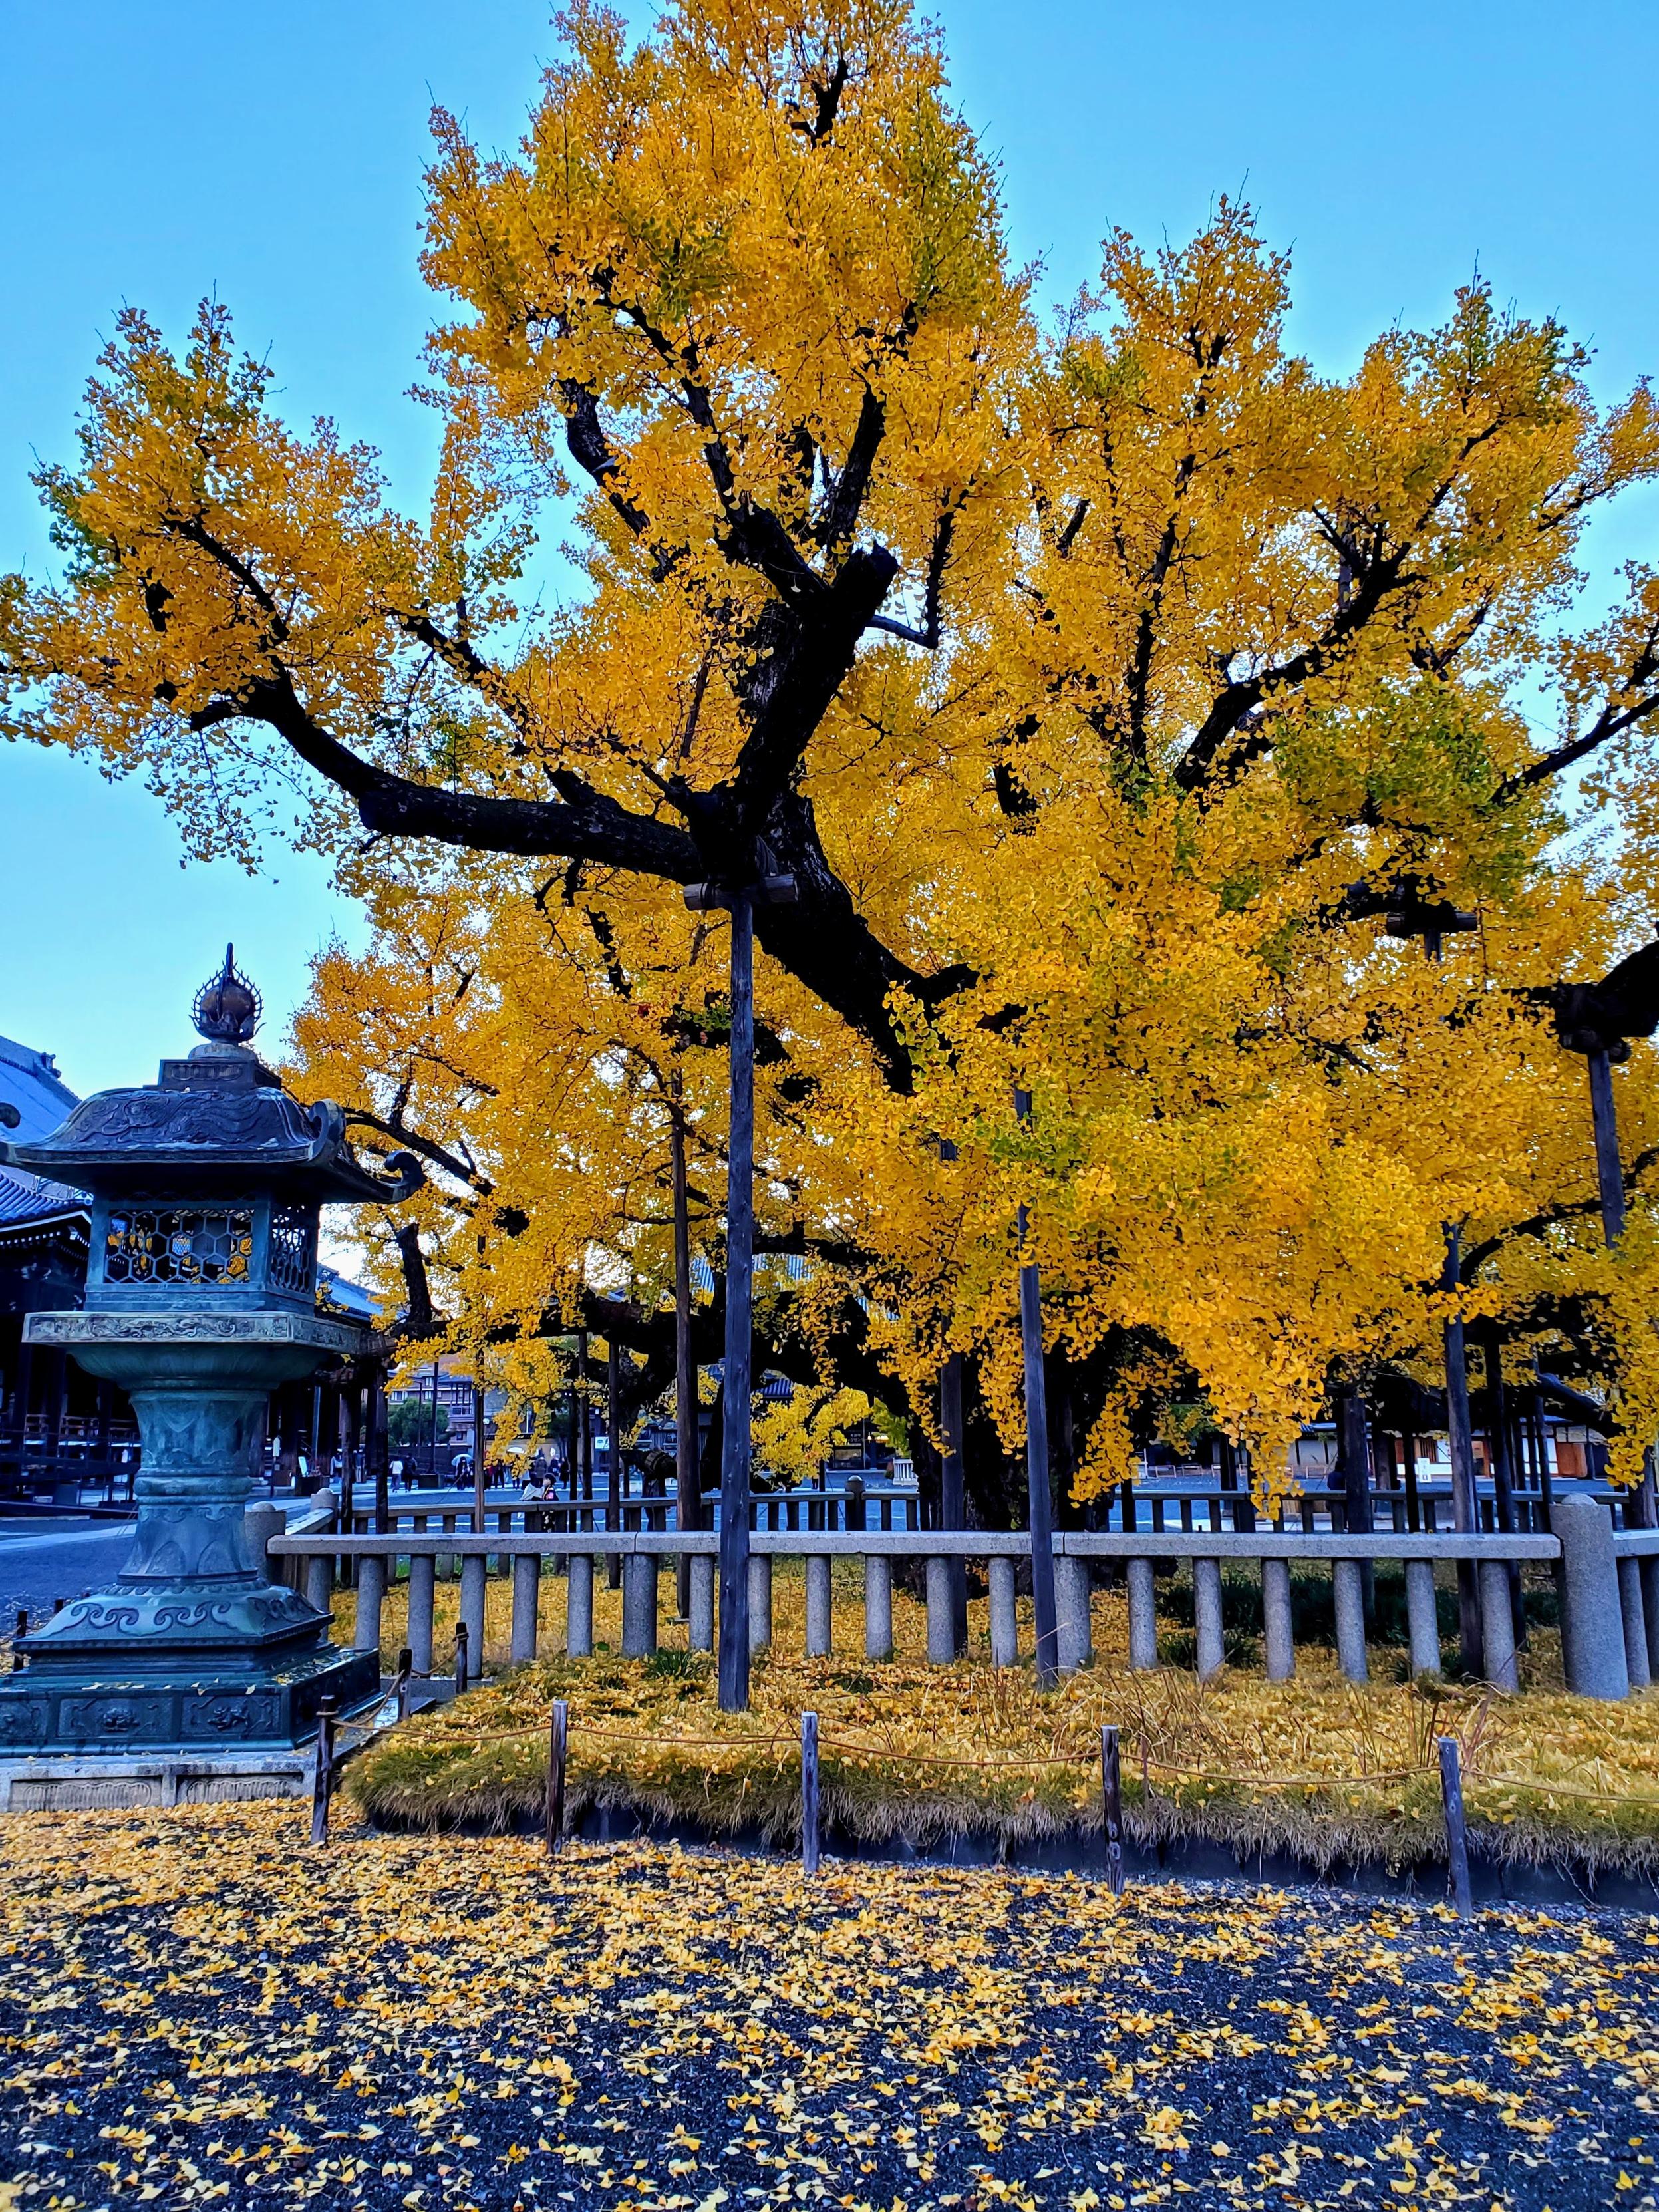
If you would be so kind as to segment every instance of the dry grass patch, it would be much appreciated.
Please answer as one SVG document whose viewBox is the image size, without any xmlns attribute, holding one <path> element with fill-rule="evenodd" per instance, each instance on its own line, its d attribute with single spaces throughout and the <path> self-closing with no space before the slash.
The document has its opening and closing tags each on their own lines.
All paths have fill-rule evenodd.
<svg viewBox="0 0 1659 2212">
<path fill-rule="evenodd" d="M 1243 1850 L 1288 1848 L 1318 1865 L 1358 1856 L 1401 1867 L 1444 1852 L 1433 1738 L 1450 1733 L 1462 1744 L 1469 1814 L 1487 1850 L 1510 1858 L 1659 1867 L 1659 1698 L 1605 1706 L 1562 1692 L 1553 1632 L 1535 1632 L 1525 1694 L 1504 1699 L 1480 1687 L 1388 1680 L 1397 1655 L 1379 1646 L 1370 1686 L 1347 1684 L 1322 1646 L 1303 1646 L 1295 1681 L 1276 1686 L 1239 1667 L 1203 1685 L 1178 1667 L 1132 1675 L 1121 1663 L 1127 1627 L 1120 1595 L 1095 1594 L 1096 1664 L 1042 1697 L 1028 1670 L 991 1668 L 983 1601 L 970 1606 L 970 1657 L 950 1668 L 926 1665 L 924 1608 L 896 1592 L 894 1662 L 866 1662 L 856 1566 L 836 1581 L 836 1657 L 803 1662 L 804 1584 L 799 1571 L 776 1574 L 774 1651 L 757 1664 L 749 1713 L 720 1715 L 709 1662 L 686 1651 L 684 1625 L 665 1624 L 662 1650 L 647 1662 L 620 1658 L 620 1596 L 596 1590 L 596 1656 L 575 1662 L 562 1656 L 562 1583 L 543 1583 L 543 1656 L 401 1729 L 350 1769 L 350 1792 L 373 1818 L 402 1826 L 507 1829 L 540 1816 L 550 1700 L 570 1703 L 572 1807 L 612 1806 L 692 1820 L 714 1835 L 755 1830 L 781 1842 L 798 1832 L 799 1712 L 819 1714 L 826 1820 L 844 1835 L 927 1849 L 965 1836 L 1011 1843 L 1099 1828 L 1098 1730 L 1109 1723 L 1121 1729 L 1127 1823 L 1139 1842 L 1200 1834 Z M 509 1593 L 492 1582 L 485 1653 L 498 1661 L 506 1649 Z M 403 1641 L 401 1592 L 386 1608 L 387 1656 Z M 456 1587 L 440 1585 L 440 1635 L 453 1622 Z M 1178 1644 L 1182 1592 L 1164 1593 Z"/>
</svg>

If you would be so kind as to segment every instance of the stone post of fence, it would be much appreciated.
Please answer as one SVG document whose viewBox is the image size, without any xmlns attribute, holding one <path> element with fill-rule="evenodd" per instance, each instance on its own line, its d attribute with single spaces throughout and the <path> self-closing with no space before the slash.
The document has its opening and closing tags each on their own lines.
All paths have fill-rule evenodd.
<svg viewBox="0 0 1659 2212">
<path fill-rule="evenodd" d="M 383 1557 L 364 1555 L 359 1562 L 353 1644 L 356 1650 L 379 1652 L 381 1638 L 381 1620 L 386 1589 L 387 1563 Z"/>
<path fill-rule="evenodd" d="M 514 1554 L 512 1563 L 513 1574 L 510 1658 L 515 1665 L 534 1661 L 537 1652 L 541 1559 L 537 1554 Z"/>
<path fill-rule="evenodd" d="M 467 1628 L 473 1680 L 482 1680 L 485 1638 L 484 1631 L 488 1559 L 482 1554 L 465 1554 L 462 1558 L 460 1604 L 460 1619 Z"/>
<path fill-rule="evenodd" d="M 1295 1661 L 1289 1561 L 1282 1559 L 1264 1559 L 1261 1563 L 1261 1574 L 1266 1675 L 1270 1681 L 1289 1680 L 1295 1674 Z"/>
<path fill-rule="evenodd" d="M 893 1652 L 891 1562 L 886 1555 L 870 1554 L 865 1559 L 866 1655 L 868 1659 L 879 1662 L 890 1661 Z"/>
<path fill-rule="evenodd" d="M 950 1665 L 956 1656 L 954 1593 L 950 1558 L 929 1556 L 925 1564 L 927 1658 L 930 1664 Z"/>
<path fill-rule="evenodd" d="M 709 1554 L 693 1554 L 690 1560 L 688 1625 L 688 1642 L 690 1650 L 712 1652 L 714 1647 L 714 1601 L 715 1559 Z"/>
<path fill-rule="evenodd" d="M 993 1664 L 1000 1668 L 1015 1666 L 1018 1658 L 1016 1562 L 1012 1557 L 994 1553 L 988 1561 L 990 1636 Z"/>
<path fill-rule="evenodd" d="M 1412 1676 L 1437 1676 L 1441 1671 L 1441 1652 L 1433 1563 L 1426 1560 L 1407 1560 L 1405 1569 L 1408 1644 Z"/>
<path fill-rule="evenodd" d="M 287 1531 L 287 1516 L 280 1507 L 263 1503 L 247 1507 L 244 1522 L 248 1556 L 257 1570 L 274 1583 L 283 1580 L 283 1562 L 269 1559 L 268 1546 L 272 1538 L 282 1538 Z"/>
<path fill-rule="evenodd" d="M 1642 1569 L 1645 1562 L 1633 1557 L 1622 1557 L 1617 1561 L 1623 1632 L 1628 1678 L 1632 1690 L 1644 1689 L 1650 1686 L 1651 1675 L 1649 1660 Z"/>
<path fill-rule="evenodd" d="M 808 1657 L 830 1656 L 833 1646 L 833 1591 L 832 1559 L 827 1555 L 813 1554 L 805 1559 L 805 1651 Z"/>
<path fill-rule="evenodd" d="M 1129 1664 L 1132 1669 L 1141 1671 L 1155 1669 L 1158 1664 L 1154 1563 L 1148 1558 L 1129 1559 L 1127 1572 L 1129 1619 Z"/>
<path fill-rule="evenodd" d="M 435 1592 L 435 1557 L 430 1553 L 411 1553 L 408 1591 L 408 1637 L 413 1671 L 421 1676 L 429 1676 L 433 1668 L 434 1616 Z"/>
<path fill-rule="evenodd" d="M 773 1563 L 770 1554 L 751 1551 L 748 1559 L 749 1650 L 751 1656 L 769 1649 L 773 1639 Z"/>
<path fill-rule="evenodd" d="M 331 1611 L 333 1583 L 332 1558 L 325 1553 L 311 1556 L 306 1562 L 305 1578 L 305 1595 L 307 1601 L 315 1610 L 327 1616 Z"/>
<path fill-rule="evenodd" d="M 1518 1692 L 1519 1678 L 1514 1637 L 1514 1614 L 1510 1580 L 1507 1562 L 1482 1560 L 1480 1566 L 1479 1583 L 1483 1636 L 1483 1665 L 1486 1680 L 1495 1687 L 1506 1692 Z"/>
<path fill-rule="evenodd" d="M 567 1653 L 573 1657 L 592 1656 L 593 1648 L 593 1555 L 583 1551 L 569 1555 L 567 1581 Z"/>
<path fill-rule="evenodd" d="M 1362 1684 L 1368 1680 L 1363 1575 L 1359 1560 L 1339 1559 L 1333 1563 L 1332 1583 L 1339 1661 L 1343 1674 L 1351 1681 Z"/>
<path fill-rule="evenodd" d="M 1581 1492 L 1554 1499 L 1551 1526 L 1562 1547 L 1559 1568 L 1564 1669 L 1567 1687 L 1571 1692 L 1607 1700 L 1623 1699 L 1630 1689 L 1612 1522 L 1605 1504 Z"/>
<path fill-rule="evenodd" d="M 1058 1664 L 1062 1674 L 1074 1673 L 1089 1663 L 1092 1656 L 1092 1638 L 1090 1613 L 1091 1584 L 1089 1564 L 1085 1558 L 1061 1553 L 1054 1557 Z"/>
<path fill-rule="evenodd" d="M 1220 1562 L 1216 1559 L 1195 1558 L 1192 1564 L 1197 1647 L 1196 1663 L 1200 1679 L 1207 1679 L 1221 1668 L 1224 1656 Z"/>
<path fill-rule="evenodd" d="M 658 1576 L 656 1555 L 635 1553 L 622 1557 L 623 1622 L 622 1648 L 623 1656 L 643 1657 L 656 1650 L 658 1640 Z"/>
</svg>

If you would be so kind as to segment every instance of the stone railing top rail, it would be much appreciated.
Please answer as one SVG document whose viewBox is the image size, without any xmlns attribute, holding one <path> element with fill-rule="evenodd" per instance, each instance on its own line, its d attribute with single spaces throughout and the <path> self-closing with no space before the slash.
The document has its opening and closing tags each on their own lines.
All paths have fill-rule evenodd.
<svg viewBox="0 0 1659 2212">
<path fill-rule="evenodd" d="M 1543 1534 L 1305 1534 L 1267 1530 L 1239 1534 L 1208 1532 L 1122 1533 L 1056 1532 L 1053 1543 L 1056 1556 L 1108 1559 L 1211 1558 L 1222 1559 L 1553 1561 L 1560 1555 L 1557 1539 Z M 719 1535 L 711 1532 L 663 1533 L 622 1530 L 612 1532 L 453 1533 L 402 1531 L 380 1534 L 302 1534 L 295 1531 L 271 1540 L 269 1550 L 276 1556 L 402 1557 L 408 1554 L 453 1556 L 652 1555 L 666 1558 L 719 1553 Z M 754 1532 L 748 1540 L 750 1553 L 777 1557 L 1019 1557 L 1030 1554 L 1030 1539 L 1022 1532 L 872 1531 L 843 1533 Z M 1659 1532 L 1646 1532 L 1659 1551 Z"/>
</svg>

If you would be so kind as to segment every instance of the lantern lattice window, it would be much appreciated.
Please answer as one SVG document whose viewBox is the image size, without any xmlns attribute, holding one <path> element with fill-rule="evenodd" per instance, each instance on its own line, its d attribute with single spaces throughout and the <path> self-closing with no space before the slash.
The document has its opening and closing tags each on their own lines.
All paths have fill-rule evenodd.
<svg viewBox="0 0 1659 2212">
<path fill-rule="evenodd" d="M 269 1287 L 275 1291 L 308 1296 L 313 1289 L 315 1273 L 315 1216 L 305 1208 L 277 1206 L 272 1209 L 270 1235 Z"/>
<path fill-rule="evenodd" d="M 109 1216 L 103 1273 L 107 1285 L 136 1286 L 172 1284 L 191 1287 L 237 1289 L 248 1287 L 252 1280 L 253 1213 L 250 1206 L 136 1206 L 112 1209 Z"/>
</svg>

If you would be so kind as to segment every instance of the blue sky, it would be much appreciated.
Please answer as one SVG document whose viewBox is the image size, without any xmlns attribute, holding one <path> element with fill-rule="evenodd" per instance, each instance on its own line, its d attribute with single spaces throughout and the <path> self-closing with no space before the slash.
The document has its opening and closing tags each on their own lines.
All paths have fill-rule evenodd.
<svg viewBox="0 0 1659 2212">
<path fill-rule="evenodd" d="M 1014 251 L 1046 263 L 1045 295 L 1060 298 L 1095 274 L 1100 234 L 1121 222 L 1150 242 L 1188 234 L 1219 192 L 1250 197 L 1273 242 L 1294 252 L 1294 340 L 1325 373 L 1346 371 L 1378 327 L 1436 320 L 1476 264 L 1528 313 L 1554 313 L 1596 351 L 1592 381 L 1608 398 L 1659 362 L 1659 291 L 1650 278 L 1659 142 L 1640 106 L 1659 63 L 1659 9 L 1629 0 L 1530 6 L 1522 0 L 1397 0 L 1387 9 L 1334 9 L 1328 1 L 1110 0 L 946 0 L 941 20 L 959 99 L 1002 160 Z M 289 0 L 282 9 L 131 0 L 0 0 L 0 568 L 43 567 L 49 556 L 27 478 L 33 457 L 70 459 L 77 394 L 119 303 L 141 305 L 176 336 L 209 290 L 232 306 L 242 342 L 271 358 L 284 410 L 301 420 L 323 411 L 385 453 L 395 493 L 419 506 L 430 458 L 430 420 L 407 400 L 428 312 L 416 267 L 428 107 L 434 98 L 459 111 L 487 144 L 510 144 L 555 40 L 542 0 Z M 232 935 L 280 1025 L 305 988 L 307 958 L 352 920 L 317 865 L 281 855 L 253 882 L 225 864 L 181 868 L 176 836 L 155 799 L 60 756 L 0 747 L 0 1032 L 53 1050 L 77 1089 L 149 1078 L 158 1053 L 179 1048 L 189 995 Z M 1659 539 L 1659 500 L 1644 494 L 1598 526 L 1589 551 L 1595 584 Z"/>
</svg>

